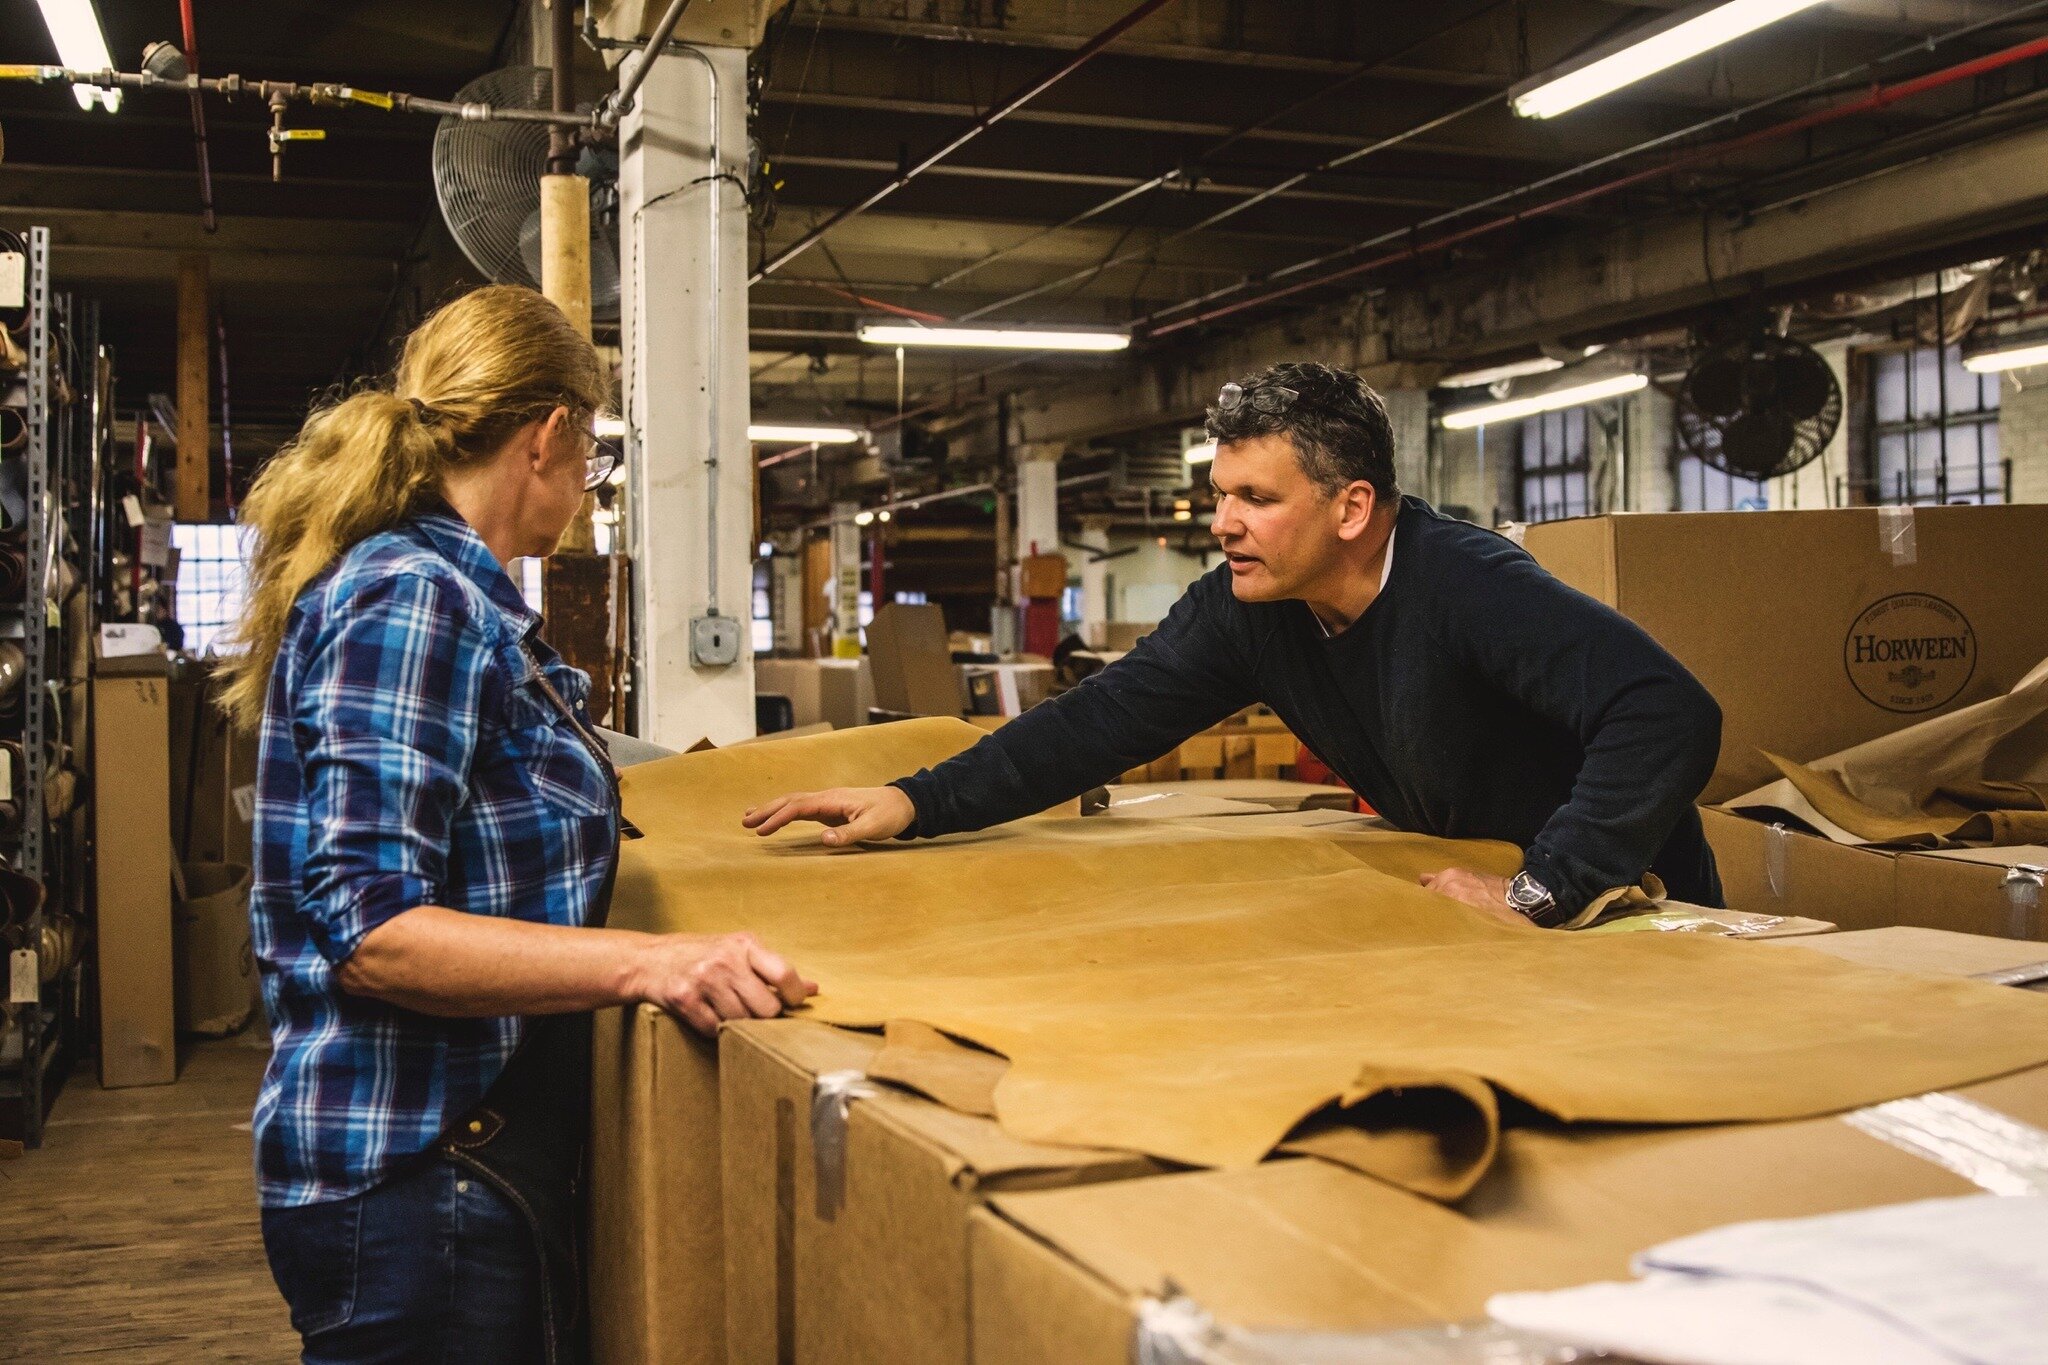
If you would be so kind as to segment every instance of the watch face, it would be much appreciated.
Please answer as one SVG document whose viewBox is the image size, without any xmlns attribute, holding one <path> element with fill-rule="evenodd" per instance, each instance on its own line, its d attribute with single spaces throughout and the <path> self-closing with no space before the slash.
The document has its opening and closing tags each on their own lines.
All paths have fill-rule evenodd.
<svg viewBox="0 0 2048 1365">
<path fill-rule="evenodd" d="M 1550 927 L 1561 919 L 1556 901 L 1550 892 L 1532 876 L 1525 871 L 1515 875 L 1508 884 L 1507 897 L 1510 906 L 1540 927 Z"/>
</svg>

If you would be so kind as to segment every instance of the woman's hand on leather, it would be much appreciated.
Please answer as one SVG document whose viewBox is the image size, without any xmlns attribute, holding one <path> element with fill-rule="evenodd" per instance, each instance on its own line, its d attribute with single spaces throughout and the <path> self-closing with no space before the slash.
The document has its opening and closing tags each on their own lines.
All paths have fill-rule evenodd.
<svg viewBox="0 0 2048 1365">
<path fill-rule="evenodd" d="M 912 801 L 900 788 L 847 788 L 785 795 L 744 812 L 742 824 L 764 837 L 798 820 L 812 821 L 828 826 L 821 841 L 829 847 L 845 847 L 861 842 L 892 839 L 911 827 L 917 816 Z"/>
<path fill-rule="evenodd" d="M 675 1014 L 705 1036 L 715 1036 L 721 1021 L 773 1017 L 808 1000 L 819 989 L 779 955 L 768 949 L 751 933 L 740 932 L 720 935 L 668 934 L 651 937 L 643 949 L 631 985 L 635 996 Z"/>
</svg>

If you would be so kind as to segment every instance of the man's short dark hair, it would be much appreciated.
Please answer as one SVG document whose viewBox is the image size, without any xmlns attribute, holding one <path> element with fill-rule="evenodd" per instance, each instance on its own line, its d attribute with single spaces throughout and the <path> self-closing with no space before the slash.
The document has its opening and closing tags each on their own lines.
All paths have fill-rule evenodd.
<svg viewBox="0 0 2048 1365">
<path fill-rule="evenodd" d="M 1398 496 L 1392 425 L 1380 396 L 1355 373 L 1318 363 L 1282 363 L 1237 379 L 1248 400 L 1229 412 L 1211 406 L 1207 411 L 1206 435 L 1220 442 L 1236 442 L 1279 433 L 1290 436 L 1306 476 L 1332 496 L 1354 481 L 1368 481 L 1382 500 Z M 1258 391 L 1276 386 L 1294 390 L 1299 397 L 1280 413 L 1262 412 L 1251 400 Z"/>
</svg>

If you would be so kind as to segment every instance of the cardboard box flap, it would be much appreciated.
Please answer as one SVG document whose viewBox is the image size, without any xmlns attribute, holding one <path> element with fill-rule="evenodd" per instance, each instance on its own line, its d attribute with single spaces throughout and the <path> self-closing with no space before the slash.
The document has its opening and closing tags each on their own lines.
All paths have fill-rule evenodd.
<svg viewBox="0 0 2048 1365">
<path fill-rule="evenodd" d="M 935 1154 L 955 1186 L 966 1190 L 985 1187 L 1028 1188 L 1033 1181 L 1053 1177 L 1069 1182 L 1077 1178 L 1113 1178 L 1158 1172 L 1162 1165 L 1132 1152 L 1031 1142 L 1011 1135 L 991 1118 L 959 1112 L 897 1087 L 893 1081 L 882 1078 L 887 1090 L 856 1102 L 863 1115 Z M 878 1036 L 799 1019 L 744 1026 L 749 1043 L 780 1063 L 811 1076 L 849 1070 L 867 1074 L 883 1051 L 884 1039 Z"/>
<path fill-rule="evenodd" d="M 939 1155 L 954 1185 L 964 1190 L 1030 1189 L 1041 1183 L 1071 1184 L 1155 1174 L 1166 1168 L 1149 1158 L 1130 1152 L 1035 1143 L 1012 1137 L 996 1121 L 955 1111 L 919 1097 L 891 1092 L 870 1101 L 873 1115 L 910 1140 L 925 1145 Z"/>
</svg>

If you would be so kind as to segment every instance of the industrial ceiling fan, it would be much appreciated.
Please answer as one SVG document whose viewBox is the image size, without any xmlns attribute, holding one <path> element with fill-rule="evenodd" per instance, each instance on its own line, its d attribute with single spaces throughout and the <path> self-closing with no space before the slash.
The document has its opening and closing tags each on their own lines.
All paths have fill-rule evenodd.
<svg viewBox="0 0 2048 1365">
<path fill-rule="evenodd" d="M 548 168 L 549 136 L 545 124 L 507 121 L 472 122 L 452 116 L 441 119 L 433 144 L 432 169 L 437 201 L 450 232 L 472 265 L 494 282 L 541 287 L 541 178 Z M 620 284 L 616 246 L 618 219 L 617 160 L 613 147 L 584 147 L 576 171 L 590 181 L 590 292 L 593 319 L 613 323 L 619 318 Z M 509 67 L 485 74 L 463 87 L 454 98 L 457 103 L 544 110 L 551 107 L 551 72 L 539 67 Z"/>
<path fill-rule="evenodd" d="M 1676 426 L 1683 449 L 1718 469 L 1741 478 L 1761 480 L 1789 473 L 1817 459 L 1839 428 L 1843 412 L 1842 391 L 1830 365 L 1813 348 L 1755 321 L 1706 329 L 1695 338 L 1692 362 L 1676 394 Z"/>
</svg>

